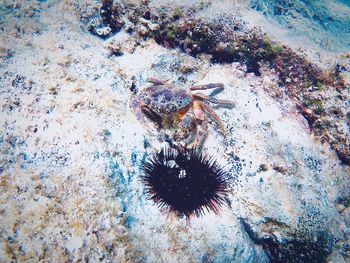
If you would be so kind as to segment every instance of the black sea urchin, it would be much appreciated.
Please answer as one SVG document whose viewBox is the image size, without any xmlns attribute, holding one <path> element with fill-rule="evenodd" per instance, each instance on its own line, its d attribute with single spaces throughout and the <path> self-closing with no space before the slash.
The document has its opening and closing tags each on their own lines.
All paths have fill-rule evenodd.
<svg viewBox="0 0 350 263">
<path fill-rule="evenodd" d="M 206 211 L 212 211 L 218 214 L 228 191 L 227 174 L 224 170 L 213 157 L 207 157 L 196 149 L 189 149 L 178 150 L 167 148 L 153 154 L 144 164 L 144 173 L 142 180 L 146 187 L 146 191 L 150 198 L 160 207 L 166 207 L 180 215 L 184 215 L 189 218 L 192 215 L 200 216 Z"/>
</svg>

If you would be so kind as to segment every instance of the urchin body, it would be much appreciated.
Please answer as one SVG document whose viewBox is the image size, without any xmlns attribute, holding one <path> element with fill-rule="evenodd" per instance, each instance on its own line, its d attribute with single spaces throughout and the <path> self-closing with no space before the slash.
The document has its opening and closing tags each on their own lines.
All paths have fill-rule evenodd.
<svg viewBox="0 0 350 263">
<path fill-rule="evenodd" d="M 225 172 L 224 168 L 219 165 L 214 158 L 203 154 L 196 148 L 179 150 L 167 148 L 153 154 L 144 164 L 144 174 L 141 178 L 146 187 L 146 191 L 149 197 L 160 207 L 164 207 L 179 215 L 184 215 L 188 218 L 194 215 L 198 216 L 211 211 L 218 214 L 222 206 L 225 202 L 225 198 L 228 192 L 228 181 L 229 175 Z"/>
<path fill-rule="evenodd" d="M 141 90 L 131 101 L 131 107 L 139 121 L 144 122 L 149 119 L 163 128 L 176 128 L 173 137 L 176 140 L 181 140 L 188 139 L 192 141 L 192 147 L 202 144 L 205 137 L 208 131 L 208 120 L 206 113 L 218 124 L 223 135 L 225 131 L 223 122 L 210 106 L 205 102 L 211 102 L 216 104 L 231 105 L 234 103 L 226 100 L 220 100 L 198 93 L 191 93 L 190 91 L 218 88 L 223 88 L 223 83 L 212 83 L 204 85 L 192 86 L 189 91 L 177 87 L 166 82 L 153 78 L 147 79 L 152 85 Z M 194 137 L 193 141 L 190 137 Z"/>
</svg>

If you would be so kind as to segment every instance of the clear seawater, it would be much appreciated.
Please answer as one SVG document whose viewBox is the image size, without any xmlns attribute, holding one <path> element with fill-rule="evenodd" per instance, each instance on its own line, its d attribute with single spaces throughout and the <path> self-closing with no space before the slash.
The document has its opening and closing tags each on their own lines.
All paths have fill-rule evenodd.
<svg viewBox="0 0 350 263">
<path fill-rule="evenodd" d="M 290 30 L 291 34 L 292 34 L 308 38 L 322 48 L 328 51 L 339 52 L 346 52 L 350 50 L 350 0 L 294 0 L 290 1 L 284 0 L 251 0 L 250 4 L 252 8 L 263 13 L 270 21 L 276 21 L 285 28 Z"/>
</svg>

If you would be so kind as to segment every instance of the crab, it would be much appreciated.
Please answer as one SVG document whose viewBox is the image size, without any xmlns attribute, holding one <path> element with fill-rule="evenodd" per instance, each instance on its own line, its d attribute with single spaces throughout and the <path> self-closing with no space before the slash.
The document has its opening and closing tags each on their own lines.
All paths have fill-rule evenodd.
<svg viewBox="0 0 350 263">
<path fill-rule="evenodd" d="M 218 125 L 222 134 L 225 135 L 225 128 L 222 120 L 207 103 L 208 102 L 220 105 L 231 106 L 235 103 L 231 101 L 225 100 L 219 100 L 200 93 L 192 93 L 191 91 L 213 89 L 217 88 L 224 89 L 223 83 L 211 83 L 204 85 L 191 86 L 189 91 L 177 87 L 165 81 L 154 78 L 148 78 L 147 80 L 151 85 L 141 90 L 131 101 L 131 108 L 140 122 L 145 123 L 147 119 L 152 121 L 160 128 L 176 128 L 173 137 L 176 141 L 190 138 L 190 143 L 185 142 L 188 147 L 202 146 L 208 132 L 208 119 L 205 113 L 207 113 Z"/>
</svg>

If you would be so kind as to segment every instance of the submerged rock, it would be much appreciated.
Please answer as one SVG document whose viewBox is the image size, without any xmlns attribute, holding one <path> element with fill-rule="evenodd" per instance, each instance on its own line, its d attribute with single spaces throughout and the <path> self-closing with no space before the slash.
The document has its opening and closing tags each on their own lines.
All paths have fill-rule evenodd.
<svg viewBox="0 0 350 263">
<path fill-rule="evenodd" d="M 0 218 L 1 224 L 0 261 L 71 261 L 162 262 L 301 262 L 348 261 L 350 228 L 349 166 L 342 164 L 334 151 L 347 150 L 348 88 L 341 83 L 338 72 L 326 73 L 290 48 L 272 41 L 257 31 L 245 31 L 245 21 L 235 13 L 235 19 L 226 15 L 209 18 L 217 3 L 207 1 L 201 4 L 179 6 L 163 1 L 143 1 L 142 5 L 136 1 L 57 1 L 35 2 L 17 1 L 16 12 L 1 9 L 4 32 L 13 32 L 13 22 L 21 11 L 20 19 L 15 23 L 23 26 L 34 6 L 39 8 L 36 19 L 50 29 L 39 34 L 17 31 L 0 39 L 4 51 L 1 77 L 0 196 Z M 130 109 L 130 99 L 145 86 L 147 77 L 166 79 L 182 88 L 213 82 L 223 82 L 225 90 L 205 91 L 207 95 L 234 101 L 234 108 L 215 108 L 225 125 L 225 137 L 220 135 L 215 124 L 209 126 L 209 133 L 202 151 L 215 157 L 219 165 L 225 167 L 229 179 L 220 217 L 209 212 L 200 217 L 191 219 L 191 227 L 186 226 L 186 218 L 172 215 L 149 200 L 140 178 L 144 175 L 143 165 L 152 152 L 163 147 L 164 137 L 156 130 L 141 125 Z M 113 31 L 104 38 L 96 37 L 95 30 L 109 26 Z M 88 33 L 89 20 L 98 16 L 98 23 Z M 116 25 L 109 16 L 114 12 Z M 12 6 L 14 1 L 8 1 L 5 6 Z M 10 49 L 13 56 L 6 55 Z"/>
</svg>

